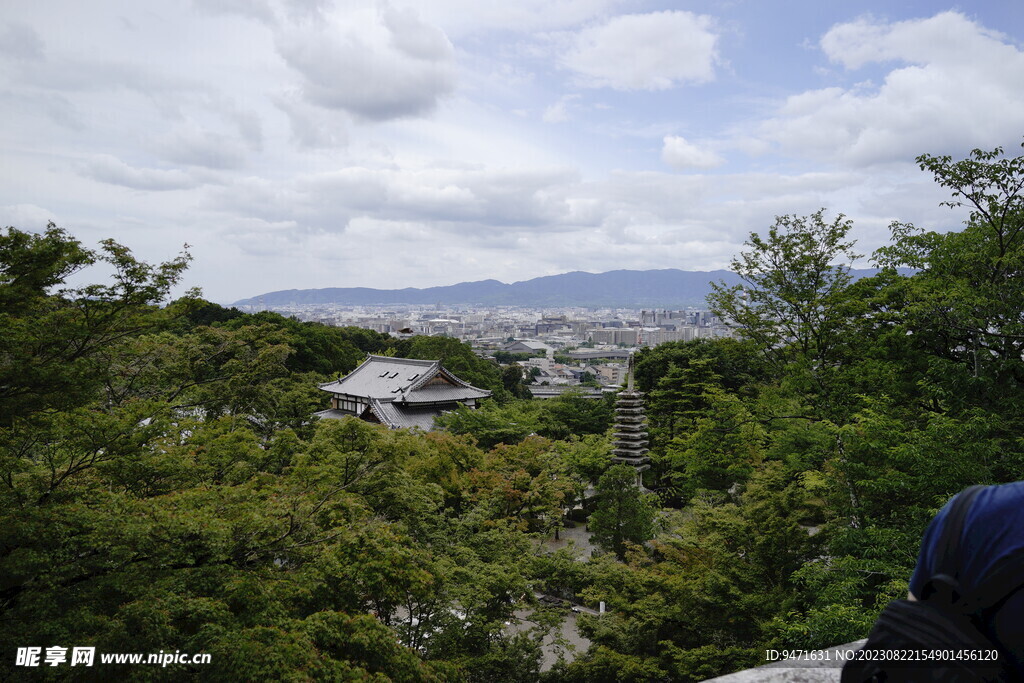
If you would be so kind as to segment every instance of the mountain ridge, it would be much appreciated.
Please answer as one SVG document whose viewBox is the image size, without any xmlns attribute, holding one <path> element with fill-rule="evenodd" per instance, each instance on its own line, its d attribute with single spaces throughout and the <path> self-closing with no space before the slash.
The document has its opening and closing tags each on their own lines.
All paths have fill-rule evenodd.
<svg viewBox="0 0 1024 683">
<path fill-rule="evenodd" d="M 686 271 L 678 269 L 657 269 L 653 270 L 617 270 L 598 273 L 575 271 L 523 280 L 508 284 L 491 279 L 424 288 L 380 289 L 361 287 L 277 290 L 237 301 L 233 306 L 275 306 L 302 304 L 372 305 L 416 305 L 449 304 L 542 307 L 574 306 L 585 307 L 658 308 L 681 308 L 704 305 L 705 298 L 711 290 L 710 281 L 722 282 L 730 286 L 741 283 L 736 273 L 725 270 L 701 271 Z M 850 272 L 856 278 L 876 274 L 878 269 L 855 269 Z"/>
</svg>

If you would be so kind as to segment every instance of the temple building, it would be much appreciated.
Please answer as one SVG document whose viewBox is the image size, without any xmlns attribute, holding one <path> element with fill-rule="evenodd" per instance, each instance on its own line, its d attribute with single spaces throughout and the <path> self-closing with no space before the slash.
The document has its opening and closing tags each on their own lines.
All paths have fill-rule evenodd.
<svg viewBox="0 0 1024 683">
<path fill-rule="evenodd" d="M 354 416 L 366 421 L 385 424 L 392 428 L 418 428 L 424 431 L 431 431 L 435 417 L 460 405 L 476 408 L 479 400 L 490 396 L 492 392 L 475 387 L 460 379 L 441 366 L 439 361 L 397 358 L 369 355 L 363 363 L 345 377 L 319 385 L 320 389 L 331 394 L 331 408 L 314 414 L 320 418 L 337 419 L 347 416 Z"/>
<path fill-rule="evenodd" d="M 650 468 L 650 459 L 647 455 L 648 451 L 645 410 L 643 400 L 643 393 L 634 390 L 633 363 L 633 356 L 630 354 L 627 373 L 627 389 L 619 393 L 616 402 L 616 415 L 612 455 L 611 462 L 628 464 L 637 471 L 637 486 L 642 489 L 642 472 Z"/>
</svg>

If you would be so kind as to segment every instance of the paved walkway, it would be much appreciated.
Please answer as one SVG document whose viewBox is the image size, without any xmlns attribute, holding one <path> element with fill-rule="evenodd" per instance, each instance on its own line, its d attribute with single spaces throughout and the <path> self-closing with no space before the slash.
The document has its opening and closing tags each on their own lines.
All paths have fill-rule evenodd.
<svg viewBox="0 0 1024 683">
<path fill-rule="evenodd" d="M 552 552 L 565 548 L 575 547 L 580 554 L 579 560 L 588 560 L 596 547 L 591 542 L 591 534 L 582 523 L 576 523 L 575 528 L 564 528 L 559 531 L 559 540 L 555 540 L 553 535 L 541 542 L 545 550 Z"/>
<path fill-rule="evenodd" d="M 597 615 L 597 611 L 585 606 L 575 604 L 565 608 L 565 617 L 557 629 L 545 636 L 541 644 L 542 652 L 541 671 L 548 671 L 562 657 L 568 662 L 573 661 L 578 653 L 585 652 L 590 646 L 591 642 L 580 634 L 577 628 L 577 615 L 581 613 Z M 586 561 L 596 548 L 590 542 L 591 535 L 583 523 L 576 523 L 574 527 L 560 529 L 558 541 L 552 536 L 539 542 L 539 546 L 546 552 L 554 552 L 564 548 L 576 553 L 578 561 Z M 515 612 L 515 619 L 509 627 L 511 632 L 525 631 L 536 625 L 531 619 L 534 610 L 527 608 Z M 546 597 L 539 593 L 534 593 L 537 600 Z"/>
<path fill-rule="evenodd" d="M 573 661 L 578 653 L 585 652 L 590 646 L 591 642 L 580 634 L 577 628 L 577 613 L 566 608 L 566 616 L 559 626 L 552 632 L 547 634 L 543 639 L 541 645 L 542 654 L 541 667 L 541 672 L 550 670 L 560 658 L 564 658 L 567 663 Z M 513 633 L 527 630 L 537 625 L 531 619 L 533 612 L 532 608 L 515 611 L 515 619 L 508 629 Z M 580 607 L 581 611 L 596 614 L 595 611 Z"/>
</svg>

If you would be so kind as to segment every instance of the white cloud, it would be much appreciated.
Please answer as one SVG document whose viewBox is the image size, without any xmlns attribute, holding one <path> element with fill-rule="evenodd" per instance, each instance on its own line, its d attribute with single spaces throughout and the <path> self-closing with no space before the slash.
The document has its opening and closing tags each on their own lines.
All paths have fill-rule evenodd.
<svg viewBox="0 0 1024 683">
<path fill-rule="evenodd" d="M 193 5 L 197 10 L 214 14 L 238 15 L 270 24 L 275 21 L 275 15 L 269 3 L 265 0 L 193 0 Z"/>
<path fill-rule="evenodd" d="M 213 169 L 238 169 L 244 164 L 246 155 L 244 147 L 236 137 L 205 129 L 191 121 L 183 125 L 177 126 L 157 141 L 157 150 L 164 159 L 176 163 Z"/>
<path fill-rule="evenodd" d="M 833 27 L 820 41 L 821 48 L 832 61 L 852 70 L 858 69 L 869 63 L 897 61 L 922 65 L 939 64 L 953 66 L 963 64 L 991 63 L 1000 56 L 1014 60 L 1017 50 L 1003 42 L 1005 36 L 978 25 L 959 12 L 947 11 L 930 18 L 903 21 L 890 24 L 875 22 L 867 17 Z"/>
<path fill-rule="evenodd" d="M 274 223 L 289 222 L 328 231 L 344 231 L 354 218 L 407 221 L 419 221 L 445 232 L 484 237 L 495 227 L 510 227 L 531 232 L 564 230 L 572 227 L 572 212 L 565 200 L 565 188 L 578 180 L 574 172 L 564 169 L 445 168 L 441 167 L 409 168 L 382 168 L 350 167 L 334 171 L 308 175 L 284 183 L 252 178 L 214 191 L 212 208 L 236 215 L 263 218 Z"/>
<path fill-rule="evenodd" d="M 40 60 L 44 58 L 45 46 L 37 31 L 27 24 L 20 22 L 7 22 L 0 31 L 0 56 L 21 60 Z"/>
<path fill-rule="evenodd" d="M 571 119 L 570 110 L 573 103 L 579 100 L 581 96 L 577 94 L 570 94 L 561 97 L 557 102 L 546 108 L 542 116 L 542 120 L 547 123 L 559 123 L 567 121 Z"/>
<path fill-rule="evenodd" d="M 881 244 L 890 219 L 910 220 L 933 229 L 953 228 L 963 217 L 937 206 L 946 195 L 908 160 L 925 151 L 963 156 L 972 146 L 1012 148 L 1024 129 L 1020 31 L 1003 38 L 956 12 L 900 23 L 864 19 L 838 24 L 821 39 L 820 51 L 784 50 L 774 25 L 752 24 L 737 3 L 715 4 L 714 19 L 685 12 L 641 13 L 637 0 L 519 0 L 500 4 L 466 0 L 210 0 L 147 4 L 110 0 L 103 11 L 69 0 L 11 4 L 0 23 L 0 145 L 0 219 L 39 230 L 51 217 L 89 243 L 111 235 L 156 262 L 189 241 L 197 259 L 188 277 L 220 300 L 281 288 L 329 286 L 424 286 L 490 277 L 510 281 L 569 270 L 678 267 L 695 270 L 727 265 L 750 231 L 764 231 L 776 214 L 805 214 L 824 206 L 852 215 L 864 253 Z M 820 14 L 844 21 L 855 15 L 837 4 Z M 1000 15 L 980 5 L 975 11 L 994 27 Z M 679 87 L 718 79 L 699 91 Z"/>
<path fill-rule="evenodd" d="M 446 35 L 438 28 L 423 21 L 411 10 L 400 10 L 384 7 L 382 11 L 360 10 L 332 16 L 320 22 L 307 23 L 283 29 L 276 38 L 277 50 L 287 63 L 303 76 L 302 90 L 309 102 L 326 108 L 343 110 L 362 119 L 378 121 L 425 114 L 433 110 L 441 98 L 451 93 L 455 86 L 454 50 Z"/>
<path fill-rule="evenodd" d="M 140 190 L 152 190 L 156 191 L 189 189 L 197 186 L 201 183 L 179 169 L 164 170 L 133 167 L 110 155 L 95 155 L 92 160 L 79 167 L 82 174 L 102 182 Z"/>
<path fill-rule="evenodd" d="M 333 4 L 331 0 L 284 0 L 285 8 L 292 17 L 302 19 L 320 19 L 323 15 Z"/>
<path fill-rule="evenodd" d="M 409 8 L 397 9 L 385 6 L 381 14 L 382 24 L 390 31 L 390 44 L 410 58 L 432 62 L 443 62 L 453 57 L 453 47 L 445 34 L 438 28 L 424 22 L 414 10 Z"/>
<path fill-rule="evenodd" d="M 347 117 L 345 113 L 332 110 L 326 110 L 312 106 L 293 93 L 289 92 L 272 98 L 275 105 L 288 117 L 292 141 L 299 147 L 304 149 L 333 148 L 344 146 L 348 142 Z"/>
<path fill-rule="evenodd" d="M 512 2 L 482 2 L 478 0 L 431 0 L 431 14 L 450 35 L 467 35 L 496 31 L 532 34 L 539 32 L 570 28 L 612 13 L 616 6 L 626 4 L 631 0 L 516 0 Z"/>
<path fill-rule="evenodd" d="M 0 225 L 14 227 L 27 231 L 38 232 L 43 230 L 49 222 L 57 222 L 56 214 L 51 211 L 32 204 L 0 205 Z"/>
<path fill-rule="evenodd" d="M 662 156 L 663 161 L 677 170 L 696 169 L 709 169 L 719 166 L 724 163 L 724 159 L 714 152 L 700 147 L 679 136 L 665 136 L 663 143 Z"/>
<path fill-rule="evenodd" d="M 822 51 L 833 61 L 853 70 L 871 63 L 898 62 L 904 64 L 890 71 L 878 89 L 864 84 L 848 88 L 831 87 L 790 96 L 773 117 L 760 126 L 761 138 L 777 143 L 792 154 L 862 165 L 911 159 L 922 153 L 959 153 L 972 147 L 991 147 L 1020 135 L 1024 127 L 1024 52 L 959 13 L 945 12 L 931 18 L 885 24 L 864 19 L 833 27 L 821 40 Z"/>
<path fill-rule="evenodd" d="M 85 126 L 80 111 L 68 98 L 58 93 L 42 92 L 13 92 L 9 90 L 0 92 L 0 107 L 12 111 L 20 108 L 27 113 L 34 124 L 38 125 L 42 123 L 39 119 L 44 118 L 60 126 L 77 132 L 83 130 Z M 9 128 L 13 128 L 12 117 L 8 117 L 5 122 Z"/>
<path fill-rule="evenodd" d="M 686 83 L 700 83 L 713 80 L 717 38 L 711 17 L 683 11 L 666 11 L 654 13 L 618 16 L 604 23 L 581 30 L 574 38 L 573 43 L 561 58 L 562 65 L 575 72 L 581 85 L 597 88 L 608 87 L 620 90 L 664 90 Z"/>
</svg>

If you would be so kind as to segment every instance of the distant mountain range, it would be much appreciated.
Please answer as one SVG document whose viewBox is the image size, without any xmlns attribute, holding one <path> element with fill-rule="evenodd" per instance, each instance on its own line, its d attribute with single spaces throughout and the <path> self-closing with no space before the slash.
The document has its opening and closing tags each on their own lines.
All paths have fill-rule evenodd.
<svg viewBox="0 0 1024 683">
<path fill-rule="evenodd" d="M 492 279 L 437 287 L 388 290 L 365 288 L 329 288 L 275 291 L 235 302 L 235 307 L 256 306 L 272 307 L 299 304 L 383 305 L 402 304 L 418 305 L 451 304 L 490 306 L 563 307 L 680 308 L 704 305 L 706 295 L 711 291 L 710 282 L 724 281 L 728 285 L 739 284 L 739 277 L 731 271 L 686 271 L 675 269 L 657 270 L 620 270 L 597 274 L 577 271 L 507 284 Z M 863 277 L 878 273 L 875 269 L 852 270 L 854 277 Z"/>
</svg>

